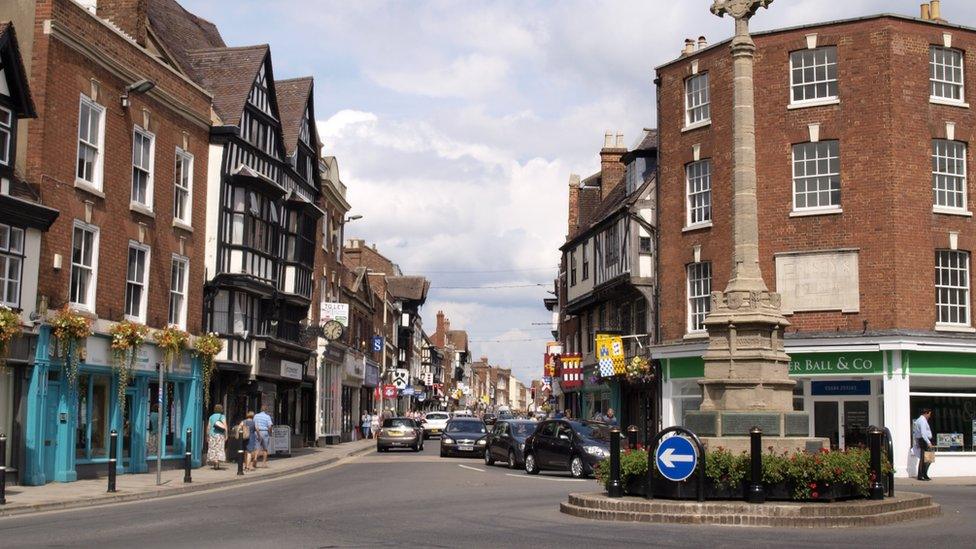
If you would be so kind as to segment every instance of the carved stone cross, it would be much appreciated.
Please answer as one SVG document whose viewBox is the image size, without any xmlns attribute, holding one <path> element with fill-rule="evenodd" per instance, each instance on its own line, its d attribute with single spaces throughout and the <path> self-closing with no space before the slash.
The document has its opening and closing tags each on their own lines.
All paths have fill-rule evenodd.
<svg viewBox="0 0 976 549">
<path fill-rule="evenodd" d="M 735 20 L 736 24 L 736 37 L 748 36 L 748 20 L 757 12 L 760 7 L 766 8 L 774 0 L 714 0 L 711 10 L 713 14 L 721 17 L 727 14 Z"/>
</svg>

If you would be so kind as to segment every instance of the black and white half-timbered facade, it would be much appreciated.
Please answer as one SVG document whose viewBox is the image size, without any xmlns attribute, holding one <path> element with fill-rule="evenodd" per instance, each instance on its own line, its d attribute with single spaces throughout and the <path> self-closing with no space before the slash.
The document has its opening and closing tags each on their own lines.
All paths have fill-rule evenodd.
<svg viewBox="0 0 976 549">
<path fill-rule="evenodd" d="M 314 125 L 311 78 L 275 82 L 273 75 L 270 51 L 268 47 L 216 48 L 189 52 L 191 69 L 214 95 L 215 116 L 221 121 L 212 128 L 207 211 L 207 279 L 204 298 L 204 321 L 208 330 L 219 334 L 224 343 L 212 389 L 213 402 L 222 403 L 231 422 L 241 419 L 246 412 L 267 407 L 277 425 L 289 425 L 298 442 L 314 429 L 314 397 L 315 352 L 308 333 L 313 295 L 313 272 L 319 221 L 321 217 L 318 158 L 319 145 Z"/>
<path fill-rule="evenodd" d="M 28 377 L 23 373 L 32 361 L 32 350 L 36 345 L 36 334 L 33 328 L 37 314 L 38 276 L 42 233 L 47 231 L 59 215 L 58 210 L 42 205 L 36 188 L 21 177 L 25 154 L 17 154 L 18 120 L 26 118 L 36 118 L 36 114 L 13 25 L 9 23 L 0 23 L 0 306 L 5 314 L 15 313 L 22 327 L 20 337 L 14 337 L 6 344 L 0 359 L 7 367 L 0 369 L 0 432 L 12 436 L 3 456 L 7 465 L 19 463 L 11 457 L 21 445 L 22 432 L 13 425 L 23 420 L 16 411 L 27 407 L 22 401 L 26 391 L 21 379 Z"/>
</svg>

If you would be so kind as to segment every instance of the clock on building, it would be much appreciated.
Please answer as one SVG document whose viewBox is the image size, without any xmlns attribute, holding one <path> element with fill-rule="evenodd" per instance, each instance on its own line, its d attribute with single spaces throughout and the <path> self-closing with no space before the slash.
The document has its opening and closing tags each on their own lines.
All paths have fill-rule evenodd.
<svg viewBox="0 0 976 549">
<path fill-rule="evenodd" d="M 341 323 L 335 320 L 331 320 L 326 322 L 323 328 L 323 332 L 325 337 L 330 340 L 338 340 L 342 336 L 344 327 Z"/>
</svg>

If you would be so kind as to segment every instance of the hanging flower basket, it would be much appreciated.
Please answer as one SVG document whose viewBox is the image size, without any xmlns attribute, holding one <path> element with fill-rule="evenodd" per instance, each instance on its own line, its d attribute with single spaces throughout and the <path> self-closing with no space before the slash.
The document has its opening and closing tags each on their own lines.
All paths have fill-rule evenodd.
<svg viewBox="0 0 976 549">
<path fill-rule="evenodd" d="M 223 343 L 216 333 L 210 332 L 197 337 L 195 343 L 195 351 L 201 361 L 203 389 L 205 409 L 209 409 L 210 401 L 210 391 L 209 389 L 213 373 L 215 370 L 215 356 L 220 353 L 223 348 Z"/>
<path fill-rule="evenodd" d="M 653 381 L 653 371 L 650 363 L 646 358 L 639 356 L 634 356 L 631 360 L 626 363 L 625 375 L 628 381 L 634 384 L 645 384 Z"/>
<path fill-rule="evenodd" d="M 164 360 L 166 364 L 174 365 L 178 360 L 180 356 L 187 347 L 190 335 L 173 324 L 162 329 L 155 332 L 154 339 L 158 347 L 162 348 L 164 355 Z"/>
<path fill-rule="evenodd" d="M 124 416 L 125 406 L 125 394 L 140 349 L 144 342 L 149 331 L 148 327 L 142 324 L 125 320 L 112 326 L 109 332 L 112 337 L 111 347 L 113 358 L 113 366 L 116 370 L 118 375 L 118 383 L 117 388 L 120 411 Z"/>
<path fill-rule="evenodd" d="M 51 323 L 52 333 L 57 341 L 56 354 L 64 360 L 65 373 L 70 387 L 76 387 L 81 350 L 79 344 L 92 334 L 91 320 L 72 310 L 67 305 L 57 311 Z"/>
<path fill-rule="evenodd" d="M 21 332 L 20 318 L 18 314 L 8 307 L 0 305 L 0 368 L 4 368 L 9 349 L 10 343 L 14 337 L 18 336 Z"/>
</svg>

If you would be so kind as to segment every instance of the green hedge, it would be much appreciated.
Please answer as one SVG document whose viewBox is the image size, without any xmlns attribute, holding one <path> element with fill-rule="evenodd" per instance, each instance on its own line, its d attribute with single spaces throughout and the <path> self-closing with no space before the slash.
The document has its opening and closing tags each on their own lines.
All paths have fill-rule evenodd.
<svg viewBox="0 0 976 549">
<path fill-rule="evenodd" d="M 843 451 L 822 450 L 818 453 L 801 452 L 776 454 L 770 451 L 763 455 L 763 483 L 769 485 L 785 484 L 791 486 L 793 498 L 799 500 L 819 499 L 820 491 L 829 488 L 831 484 L 849 484 L 862 496 L 867 497 L 871 480 L 870 465 L 870 451 L 863 449 L 850 449 Z M 720 487 L 735 490 L 749 477 L 750 463 L 749 453 L 734 454 L 722 447 L 706 453 L 705 468 L 706 477 Z M 641 449 L 623 451 L 621 455 L 621 481 L 625 486 L 632 478 L 645 478 L 647 471 L 647 452 Z M 606 487 L 609 482 L 609 458 L 599 463 L 595 469 L 596 480 Z M 891 472 L 891 465 L 884 458 L 882 470 L 886 474 Z"/>
</svg>

